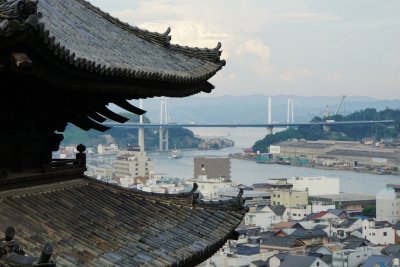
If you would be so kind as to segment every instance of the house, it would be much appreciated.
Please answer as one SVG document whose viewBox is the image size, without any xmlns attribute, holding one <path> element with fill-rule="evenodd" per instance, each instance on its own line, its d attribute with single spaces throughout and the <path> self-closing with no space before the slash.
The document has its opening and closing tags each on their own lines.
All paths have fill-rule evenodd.
<svg viewBox="0 0 400 267">
<path fill-rule="evenodd" d="M 300 229 L 291 228 L 287 229 L 283 229 L 279 231 L 275 234 L 275 236 L 282 237 L 288 237 L 296 239 L 301 241 L 305 244 L 307 248 L 318 246 L 328 242 L 328 236 L 325 231 L 324 231 L 320 229 Z"/>
<path fill-rule="evenodd" d="M 348 218 L 346 219 L 337 225 L 336 229 L 337 233 L 337 237 L 342 239 L 347 237 L 351 234 L 350 233 L 359 228 L 362 227 L 362 221 L 361 219 L 353 218 Z"/>
<path fill-rule="evenodd" d="M 337 252 L 342 250 L 343 248 L 343 244 L 341 243 L 336 242 L 334 243 L 329 243 L 323 244 L 315 249 L 316 250 L 313 250 L 314 253 L 318 253 L 324 255 L 332 255 Z"/>
<path fill-rule="evenodd" d="M 365 219 L 367 220 L 363 220 L 363 226 L 362 224 L 364 238 L 367 239 L 374 244 L 384 246 L 390 244 L 394 244 L 395 242 L 395 231 L 390 223 L 386 221 L 377 221 L 374 219 Z"/>
<path fill-rule="evenodd" d="M 284 237 L 273 236 L 266 238 L 262 238 L 260 245 L 261 252 L 276 251 L 282 252 L 299 253 L 304 253 L 306 248 L 305 243 L 298 239 L 293 238 L 289 237 Z"/>
<path fill-rule="evenodd" d="M 289 189 L 274 189 L 276 190 L 272 190 L 271 199 L 272 206 L 273 205 L 283 205 L 286 207 L 294 207 L 306 205 L 308 204 L 308 192 Z"/>
<path fill-rule="evenodd" d="M 362 267 L 379 267 L 384 266 L 382 267 L 391 266 L 388 264 L 391 264 L 393 260 L 393 257 L 389 256 L 379 255 L 373 255 L 369 257 L 368 258 L 361 266 Z"/>
<path fill-rule="evenodd" d="M 307 205 L 296 205 L 298 206 L 287 207 L 282 217 L 283 220 L 292 221 L 290 220 L 298 221 L 302 220 L 307 216 L 308 212 Z"/>
<path fill-rule="evenodd" d="M 335 216 L 335 218 L 343 219 L 347 219 L 348 217 L 348 215 L 346 211 L 342 209 L 329 209 L 328 212 L 328 214 L 330 214 L 334 216 Z"/>
<path fill-rule="evenodd" d="M 366 261 L 369 257 L 373 255 L 374 251 L 372 248 L 368 247 L 357 247 L 359 248 L 351 249 L 345 249 L 338 251 L 333 254 L 332 255 L 332 267 L 336 267 L 349 266 L 356 267 Z"/>
<path fill-rule="evenodd" d="M 258 244 L 237 244 L 237 245 L 230 248 L 231 253 L 235 254 L 236 255 L 247 255 L 247 256 L 251 255 L 260 254 L 260 245 Z"/>
<path fill-rule="evenodd" d="M 282 219 L 282 217 L 286 209 L 287 208 L 283 205 L 272 205 L 268 207 L 272 210 L 271 211 L 275 213 L 276 218 L 280 218 L 281 221 Z"/>
<path fill-rule="evenodd" d="M 320 219 L 320 218 L 328 213 L 328 211 L 319 211 L 321 212 L 312 213 L 308 214 L 304 219 L 306 221 L 316 221 Z"/>
<path fill-rule="evenodd" d="M 251 207 L 245 217 L 244 221 L 246 225 L 257 226 L 261 227 L 264 230 L 271 230 L 272 226 L 273 225 L 281 221 L 282 219 L 280 207 L 282 206 L 266 206 L 264 207 Z M 283 209 L 284 211 L 284 206 Z"/>
<path fill-rule="evenodd" d="M 387 256 L 400 255 L 400 244 L 390 244 L 388 245 L 381 250 L 382 254 Z"/>
<path fill-rule="evenodd" d="M 346 249 L 355 249 L 359 247 L 367 247 L 365 246 L 373 247 L 374 245 L 366 239 L 353 236 L 350 236 L 346 238 L 339 241 L 343 244 L 345 250 Z"/>
<path fill-rule="evenodd" d="M 269 267 L 323 267 L 330 267 L 326 263 L 317 257 L 313 256 L 300 255 L 282 254 L 277 254 L 268 259 Z"/>
<path fill-rule="evenodd" d="M 272 231 L 277 232 L 282 229 L 292 228 L 293 226 L 298 225 L 298 222 L 294 221 L 289 222 L 285 221 L 281 221 L 279 222 L 273 226 Z"/>
</svg>

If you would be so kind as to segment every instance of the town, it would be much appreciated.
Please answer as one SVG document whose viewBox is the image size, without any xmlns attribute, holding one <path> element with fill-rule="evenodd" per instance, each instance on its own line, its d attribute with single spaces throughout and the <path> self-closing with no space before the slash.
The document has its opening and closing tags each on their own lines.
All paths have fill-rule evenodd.
<svg viewBox="0 0 400 267">
<path fill-rule="evenodd" d="M 243 205 L 249 209 L 243 220 L 237 228 L 238 239 L 228 241 L 220 251 L 199 266 L 352 266 L 373 266 L 382 262 L 395 264 L 400 257 L 400 184 L 388 184 L 375 195 L 340 192 L 340 179 L 327 177 L 280 177 L 249 185 L 236 183 L 235 178 L 231 176 L 231 157 L 206 157 L 202 156 L 193 158 L 193 173 L 191 178 L 185 179 L 174 178 L 154 173 L 154 162 L 138 145 L 132 146 L 127 150 L 120 150 L 115 146 L 110 146 L 106 155 L 116 157 L 110 169 L 102 167 L 95 162 L 98 156 L 106 152 L 100 144 L 98 153 L 88 154 L 88 175 L 109 183 L 154 193 L 175 194 L 189 191 L 196 182 L 201 199 L 205 201 L 221 201 L 234 198 L 242 191 Z M 295 146 L 297 154 L 311 155 L 305 148 L 311 147 L 313 157 L 318 158 L 322 155 L 319 151 L 331 146 L 361 146 L 366 144 L 325 142 L 292 141 L 281 143 L 279 148 L 271 148 L 289 156 Z M 301 261 L 301 265 L 290 265 L 296 263 Z"/>
</svg>

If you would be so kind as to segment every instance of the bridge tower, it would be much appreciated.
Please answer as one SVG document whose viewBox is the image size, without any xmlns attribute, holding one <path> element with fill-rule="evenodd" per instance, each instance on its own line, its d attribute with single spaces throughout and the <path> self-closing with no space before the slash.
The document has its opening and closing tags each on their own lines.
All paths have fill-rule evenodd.
<svg viewBox="0 0 400 267">
<path fill-rule="evenodd" d="M 160 119 L 159 138 L 159 151 L 168 151 L 169 149 L 169 140 L 168 142 L 169 137 L 169 133 L 167 128 L 163 128 L 162 125 L 164 124 L 168 124 L 168 117 L 167 102 L 165 101 L 161 101 L 160 112 Z"/>
<path fill-rule="evenodd" d="M 287 107 L 287 122 L 288 124 L 293 123 L 294 123 L 294 105 L 293 98 L 289 98 L 288 100 Z M 286 127 L 289 128 L 289 126 Z"/>
<path fill-rule="evenodd" d="M 273 134 L 273 126 L 271 126 L 272 122 L 272 98 L 270 95 L 268 98 L 268 111 L 267 113 L 268 117 L 267 124 L 270 126 L 267 126 L 267 135 L 269 135 Z"/>
</svg>

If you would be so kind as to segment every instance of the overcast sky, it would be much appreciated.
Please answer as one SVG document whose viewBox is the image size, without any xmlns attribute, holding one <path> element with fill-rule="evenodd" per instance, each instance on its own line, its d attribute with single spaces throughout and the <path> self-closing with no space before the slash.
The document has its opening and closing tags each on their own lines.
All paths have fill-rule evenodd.
<svg viewBox="0 0 400 267">
<path fill-rule="evenodd" d="M 90 0 L 92 4 L 130 24 L 153 31 L 162 32 L 171 27 L 172 43 L 201 47 L 215 47 L 218 41 L 222 42 L 223 58 L 227 60 L 227 65 L 210 81 L 217 87 L 211 95 L 244 95 L 258 93 L 269 95 L 285 94 L 310 96 L 315 95 L 363 95 L 385 99 L 400 98 L 400 0 L 214 0 Z"/>
</svg>

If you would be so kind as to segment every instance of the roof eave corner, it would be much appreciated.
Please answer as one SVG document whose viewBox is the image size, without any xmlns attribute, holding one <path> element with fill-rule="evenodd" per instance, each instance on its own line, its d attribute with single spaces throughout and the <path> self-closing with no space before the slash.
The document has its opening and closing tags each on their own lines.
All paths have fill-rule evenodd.
<svg viewBox="0 0 400 267">
<path fill-rule="evenodd" d="M 9 1 L 0 0 L 0 37 L 7 37 L 12 35 L 17 32 L 27 30 L 30 26 L 37 30 L 41 26 L 39 21 L 42 16 L 38 11 L 37 4 L 38 6 L 38 0 L 7 0 Z"/>
</svg>

